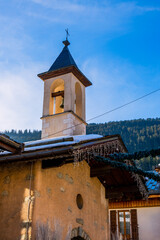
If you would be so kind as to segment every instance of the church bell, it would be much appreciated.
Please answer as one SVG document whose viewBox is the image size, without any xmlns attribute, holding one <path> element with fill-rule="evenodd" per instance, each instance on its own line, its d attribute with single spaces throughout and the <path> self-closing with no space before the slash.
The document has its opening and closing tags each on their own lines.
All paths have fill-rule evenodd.
<svg viewBox="0 0 160 240">
<path fill-rule="evenodd" d="M 60 105 L 60 108 L 64 109 L 64 98 L 63 96 L 62 101 Z"/>
</svg>

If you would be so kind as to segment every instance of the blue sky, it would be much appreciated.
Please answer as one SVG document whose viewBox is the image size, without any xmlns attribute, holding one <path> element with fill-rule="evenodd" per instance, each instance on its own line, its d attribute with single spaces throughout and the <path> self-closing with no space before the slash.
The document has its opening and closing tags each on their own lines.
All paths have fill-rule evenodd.
<svg viewBox="0 0 160 240">
<path fill-rule="evenodd" d="M 68 28 L 70 33 L 70 51 L 80 69 L 91 80 L 94 85 L 86 89 L 86 111 L 88 119 L 122 105 L 156 89 L 160 88 L 160 0 L 155 0 L 151 1 L 147 0 L 136 1 L 106 0 L 25 0 L 12 0 L 8 1 L 0 0 L 0 68 L 1 72 L 0 83 L 0 130 L 17 129 L 41 129 L 41 122 L 43 95 L 43 83 L 37 76 L 37 74 L 48 70 L 57 56 L 63 48 L 62 42 L 65 38 L 65 29 Z M 97 119 L 93 122 L 104 122 L 130 119 L 160 117 L 160 91 L 152 95 L 124 108 L 111 113 Z"/>
</svg>

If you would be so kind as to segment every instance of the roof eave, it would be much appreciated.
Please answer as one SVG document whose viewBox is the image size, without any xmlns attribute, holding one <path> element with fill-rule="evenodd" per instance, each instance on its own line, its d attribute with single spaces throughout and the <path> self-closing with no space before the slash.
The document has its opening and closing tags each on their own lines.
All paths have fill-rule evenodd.
<svg viewBox="0 0 160 240">
<path fill-rule="evenodd" d="M 37 76 L 44 81 L 50 78 L 55 77 L 66 74 L 71 72 L 72 73 L 74 74 L 85 87 L 87 87 L 91 85 L 92 85 L 92 84 L 80 70 L 73 65 L 71 66 L 70 66 L 54 70 L 55 71 L 49 71 L 38 74 Z"/>
<path fill-rule="evenodd" d="M 0 147 L 5 150 L 13 153 L 20 152 L 22 149 L 23 151 L 24 145 L 24 144 L 19 143 L 3 135 L 0 135 Z"/>
<path fill-rule="evenodd" d="M 66 146 L 67 145 L 61 146 L 59 148 L 59 146 L 51 148 L 48 149 L 46 145 L 46 148 L 42 150 L 43 149 L 33 151 L 29 151 L 25 152 L 23 151 L 19 154 L 12 154 L 8 153 L 1 155 L 0 156 L 0 163 L 3 162 L 8 161 L 6 162 L 13 161 L 23 161 L 24 159 L 28 160 L 32 159 L 33 160 L 37 160 L 37 156 L 38 156 L 40 160 L 44 156 L 50 157 L 54 158 L 55 154 L 63 154 L 64 152 L 69 154 L 69 156 L 74 155 L 73 152 L 74 151 L 78 148 L 84 148 L 89 145 L 90 146 L 94 145 L 101 144 L 106 141 L 115 140 L 119 139 L 121 141 L 119 138 L 119 135 L 109 135 L 101 138 L 97 138 L 88 140 L 84 140 L 77 143 L 74 143 L 70 145 Z M 122 145 L 122 142 L 121 143 Z"/>
</svg>

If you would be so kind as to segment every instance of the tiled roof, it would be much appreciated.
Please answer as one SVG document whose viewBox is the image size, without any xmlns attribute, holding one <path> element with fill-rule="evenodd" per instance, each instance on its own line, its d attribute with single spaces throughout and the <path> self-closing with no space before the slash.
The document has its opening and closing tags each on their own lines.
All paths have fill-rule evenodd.
<svg viewBox="0 0 160 240">
<path fill-rule="evenodd" d="M 72 66 L 76 66 L 74 67 L 78 68 L 67 46 L 65 46 L 60 54 L 52 65 L 48 71 L 48 72 L 56 70 L 67 67 Z"/>
<path fill-rule="evenodd" d="M 153 194 L 160 193 L 160 183 L 152 179 L 146 178 L 147 182 L 146 180 L 146 185 L 150 194 Z M 154 174 L 158 174 L 155 170 L 154 172 L 153 170 Z"/>
<path fill-rule="evenodd" d="M 62 51 L 51 66 L 48 71 L 38 74 L 38 77 L 42 79 L 44 81 L 51 78 L 66 74 L 71 73 L 86 87 L 90 86 L 92 84 L 80 70 L 77 66 L 68 48 L 69 43 L 67 40 L 62 42 L 65 46 Z"/>
</svg>

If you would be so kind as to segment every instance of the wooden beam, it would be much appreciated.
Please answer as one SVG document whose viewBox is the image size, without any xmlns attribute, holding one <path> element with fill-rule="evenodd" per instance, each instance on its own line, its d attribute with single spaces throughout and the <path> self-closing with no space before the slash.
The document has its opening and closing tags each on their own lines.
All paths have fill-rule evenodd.
<svg viewBox="0 0 160 240">
<path fill-rule="evenodd" d="M 160 198 L 160 194 L 152 194 L 147 197 L 149 198 Z"/>
<path fill-rule="evenodd" d="M 73 149 L 72 146 L 65 145 L 67 146 L 59 148 L 46 149 L 42 151 L 43 150 L 36 150 L 32 152 L 32 151 L 25 152 L 22 154 L 18 154 L 14 155 L 10 154 L 3 155 L 1 156 L 0 154 L 0 162 L 11 161 L 15 161 L 13 162 L 20 161 L 24 161 L 37 160 L 53 159 L 59 157 L 57 156 L 62 156 L 66 155 L 66 157 L 69 156 L 69 159 L 72 155 L 71 154 Z"/>
<path fill-rule="evenodd" d="M 9 145 L 5 143 L 0 142 L 0 148 L 4 149 L 4 150 L 14 153 L 18 152 L 17 151 L 17 149 L 13 147 L 12 147 Z"/>
<path fill-rule="evenodd" d="M 117 209 L 134 208 L 151 207 L 160 207 L 160 199 L 156 198 L 155 199 L 153 198 L 154 199 L 149 199 L 145 200 L 139 199 L 137 201 L 137 199 L 130 201 L 121 201 L 117 202 L 113 201 L 114 202 L 109 202 L 109 209 Z"/>
<path fill-rule="evenodd" d="M 11 139 L 7 136 L 2 134 L 0 134 L 0 148 L 2 149 L 13 153 L 17 153 L 23 150 L 24 148 L 24 144 L 19 143 Z"/>
<path fill-rule="evenodd" d="M 101 167 L 91 167 L 90 172 L 90 177 L 96 177 L 105 176 L 107 174 L 112 173 L 110 172 L 114 169 L 117 169 L 111 166 L 103 166 Z"/>
<path fill-rule="evenodd" d="M 64 91 L 57 91 L 59 92 L 54 92 L 50 95 L 52 95 L 52 97 L 56 97 L 60 96 L 64 97 Z"/>
<path fill-rule="evenodd" d="M 124 194 L 133 193 L 131 194 L 138 192 L 138 187 L 135 185 L 129 185 L 127 186 L 112 187 L 108 187 L 108 189 L 106 186 L 106 198 L 115 198 L 119 196 L 119 197 Z"/>
</svg>

